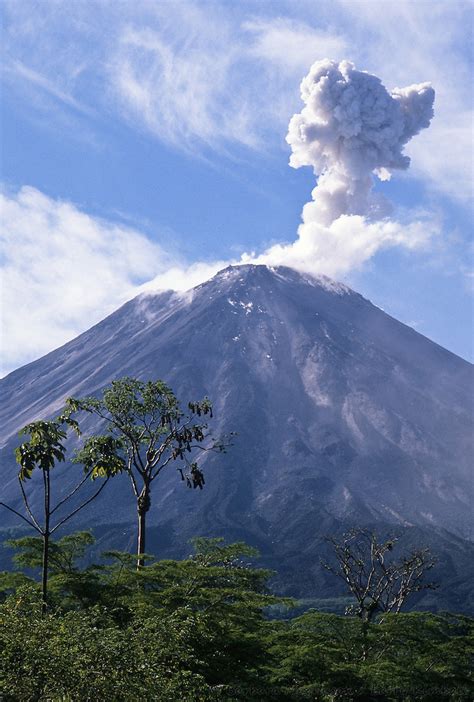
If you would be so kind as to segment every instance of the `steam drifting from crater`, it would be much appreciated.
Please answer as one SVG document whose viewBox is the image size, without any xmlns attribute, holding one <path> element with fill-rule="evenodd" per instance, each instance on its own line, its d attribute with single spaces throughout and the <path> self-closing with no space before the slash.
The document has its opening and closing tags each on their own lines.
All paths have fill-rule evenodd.
<svg viewBox="0 0 474 702">
<path fill-rule="evenodd" d="M 413 248 L 424 244 L 438 226 L 426 217 L 405 224 L 389 219 L 392 209 L 390 202 L 373 190 L 375 179 L 389 180 L 393 170 L 407 170 L 410 158 L 402 152 L 410 139 L 429 125 L 433 115 L 434 90 L 428 82 L 387 91 L 378 77 L 358 70 L 350 61 L 337 62 L 327 59 L 314 63 L 301 85 L 301 97 L 305 104 L 302 110 L 291 118 L 286 139 L 292 150 L 290 161 L 291 167 L 311 166 L 318 179 L 310 201 L 304 206 L 297 240 L 292 244 L 274 246 L 258 257 L 257 262 L 288 265 L 311 272 L 335 275 L 346 272 L 367 260 L 380 248 L 395 245 Z"/>
</svg>

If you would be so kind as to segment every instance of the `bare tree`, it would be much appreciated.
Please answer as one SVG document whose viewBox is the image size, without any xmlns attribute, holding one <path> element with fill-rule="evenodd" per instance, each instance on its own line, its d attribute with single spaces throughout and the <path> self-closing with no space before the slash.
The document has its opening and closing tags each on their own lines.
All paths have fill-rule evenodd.
<svg viewBox="0 0 474 702">
<path fill-rule="evenodd" d="M 370 622 L 377 613 L 399 613 L 408 597 L 414 593 L 428 589 L 436 589 L 436 585 L 430 582 L 425 582 L 425 574 L 432 569 L 436 562 L 428 549 L 416 549 L 396 560 L 391 555 L 399 537 L 394 537 L 381 542 L 374 532 L 360 528 L 355 528 L 342 535 L 341 540 L 330 536 L 326 539 L 333 547 L 337 564 L 322 563 L 326 569 L 343 580 L 356 600 L 356 604 L 349 608 L 348 613 L 353 613 L 365 622 Z"/>
</svg>

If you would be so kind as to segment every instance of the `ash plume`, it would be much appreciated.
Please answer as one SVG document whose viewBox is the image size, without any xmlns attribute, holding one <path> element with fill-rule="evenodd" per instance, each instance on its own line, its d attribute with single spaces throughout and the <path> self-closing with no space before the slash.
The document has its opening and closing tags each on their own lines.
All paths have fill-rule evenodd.
<svg viewBox="0 0 474 702">
<path fill-rule="evenodd" d="M 311 166 L 318 177 L 318 182 L 312 193 L 312 202 L 306 205 L 302 219 L 329 225 L 341 215 L 362 215 L 370 219 L 379 219 L 389 213 L 389 204 L 373 193 L 374 177 L 389 180 L 392 170 L 406 170 L 410 163 L 409 157 L 403 154 L 403 149 L 410 139 L 429 125 L 433 115 L 434 90 L 428 82 L 388 92 L 378 77 L 358 70 L 350 61 L 335 62 L 327 59 L 314 63 L 301 85 L 301 96 L 305 104 L 301 112 L 292 117 L 286 139 L 292 150 L 290 161 L 291 167 Z"/>
<path fill-rule="evenodd" d="M 430 213 L 410 211 L 410 218 L 403 221 L 391 216 L 392 208 L 389 201 L 374 191 L 375 178 L 388 180 L 392 171 L 408 169 L 411 160 L 402 151 L 413 136 L 428 127 L 433 116 L 434 91 L 428 82 L 388 91 L 377 76 L 357 70 L 350 61 L 337 62 L 326 59 L 315 63 L 300 85 L 304 108 L 290 120 L 287 138 L 292 150 L 290 165 L 295 168 L 311 166 L 318 179 L 310 201 L 304 206 L 296 240 L 290 243 L 279 243 L 258 254 L 249 251 L 230 263 L 258 263 L 289 266 L 303 272 L 337 277 L 358 268 L 383 248 L 400 247 L 410 250 L 425 247 L 430 238 L 440 233 L 440 224 Z M 202 281 L 225 266 L 226 262 L 221 261 L 208 264 L 200 263 L 184 268 L 178 266 L 158 276 L 145 286 L 144 290 L 163 288 L 185 289 Z"/>
<path fill-rule="evenodd" d="M 295 168 L 311 166 L 318 179 L 310 200 L 303 208 L 297 239 L 292 243 L 274 245 L 256 258 L 246 259 L 270 265 L 287 265 L 308 273 L 338 276 L 359 267 L 380 249 L 395 246 L 413 249 L 426 245 L 427 241 L 441 229 L 434 216 L 424 212 L 412 213 L 409 221 L 402 222 L 390 217 L 392 210 L 390 202 L 374 190 L 375 178 L 388 181 L 393 170 L 407 170 L 411 160 L 402 151 L 411 138 L 429 125 L 433 115 L 434 90 L 428 82 L 387 91 L 378 77 L 358 70 L 348 61 L 337 62 L 327 59 L 314 63 L 301 85 L 301 95 L 305 104 L 301 112 L 292 116 L 286 138 L 292 149 L 290 165 Z"/>
</svg>

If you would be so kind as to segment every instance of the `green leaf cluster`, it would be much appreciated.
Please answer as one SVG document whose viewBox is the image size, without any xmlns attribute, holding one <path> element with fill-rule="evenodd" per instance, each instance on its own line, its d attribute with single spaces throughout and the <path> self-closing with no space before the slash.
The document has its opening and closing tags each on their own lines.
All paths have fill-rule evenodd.
<svg viewBox="0 0 474 702">
<path fill-rule="evenodd" d="M 19 476 L 21 481 L 31 478 L 33 471 L 36 467 L 44 471 L 52 469 L 57 461 L 61 462 L 65 460 L 66 449 L 63 443 L 67 436 L 67 427 L 72 426 L 79 433 L 78 424 L 67 415 L 63 415 L 54 421 L 38 421 L 28 424 L 20 431 L 20 435 L 29 435 L 30 439 L 19 446 L 15 451 L 16 460 L 20 466 Z"/>
<path fill-rule="evenodd" d="M 100 564 L 81 567 L 86 550 L 94 542 L 89 532 L 78 532 L 51 544 L 51 605 L 42 616 L 38 584 L 19 573 L 2 574 L 0 581 L 5 600 L 0 606 L 0 695 L 10 702 L 29 700 L 141 700 L 174 701 L 225 700 L 229 702 L 284 700 L 412 702 L 467 702 L 473 695 L 474 622 L 470 618 L 449 614 L 435 615 L 427 613 L 390 614 L 369 624 L 355 617 L 333 615 L 312 610 L 291 619 L 269 619 L 268 610 L 286 607 L 290 614 L 292 602 L 273 595 L 267 586 L 271 573 L 252 564 L 256 551 L 243 543 L 226 544 L 220 539 L 195 539 L 194 553 L 184 560 L 155 560 L 146 556 L 147 567 L 137 570 L 134 556 L 120 552 L 107 553 Z M 34 571 L 41 562 L 41 539 L 28 537 L 9 543 L 17 549 L 16 565 Z"/>
</svg>

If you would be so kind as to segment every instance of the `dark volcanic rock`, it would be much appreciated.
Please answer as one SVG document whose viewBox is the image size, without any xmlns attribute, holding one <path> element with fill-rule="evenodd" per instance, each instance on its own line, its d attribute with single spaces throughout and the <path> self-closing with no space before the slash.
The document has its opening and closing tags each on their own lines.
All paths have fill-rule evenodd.
<svg viewBox="0 0 474 702">
<path fill-rule="evenodd" d="M 321 534 L 351 524 L 381 524 L 388 528 L 410 527 L 419 534 L 450 533 L 462 552 L 471 533 L 473 437 L 472 410 L 473 366 L 384 313 L 358 294 L 326 278 L 309 278 L 290 269 L 248 265 L 228 268 L 183 296 L 168 292 L 136 298 L 72 342 L 7 376 L 1 383 L 2 498 L 16 504 L 17 490 L 12 449 L 18 442 L 16 431 L 28 421 L 57 413 L 67 396 L 96 393 L 113 379 L 125 375 L 165 380 L 184 401 L 207 394 L 214 401 L 216 419 L 213 425 L 216 434 L 239 432 L 226 456 L 208 457 L 205 464 L 207 484 L 202 494 L 184 489 L 172 467 L 155 486 L 150 522 L 162 534 L 161 553 L 182 554 L 190 550 L 186 540 L 197 533 L 246 539 L 260 548 L 267 562 L 279 568 L 281 584 L 294 591 L 304 575 L 319 581 L 315 574 Z M 132 522 L 135 510 L 124 480 L 116 480 L 98 502 L 82 515 L 76 526 Z M 10 517 L 3 511 L 0 518 L 8 525 Z"/>
</svg>

